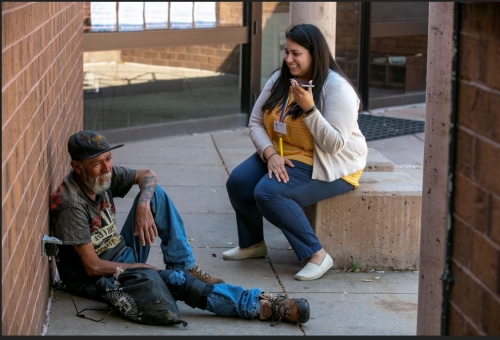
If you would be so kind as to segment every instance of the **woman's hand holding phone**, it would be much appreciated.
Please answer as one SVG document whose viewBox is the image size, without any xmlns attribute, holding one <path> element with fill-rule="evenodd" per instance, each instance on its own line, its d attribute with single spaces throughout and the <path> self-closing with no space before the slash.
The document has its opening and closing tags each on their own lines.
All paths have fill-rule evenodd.
<svg viewBox="0 0 500 340">
<path fill-rule="evenodd" d="M 314 101 L 311 88 L 315 86 L 311 84 L 313 80 L 305 81 L 300 79 L 290 78 L 290 88 L 292 92 L 295 102 L 305 111 L 309 109 L 314 106 Z M 310 85 L 305 87 L 302 85 Z"/>
</svg>

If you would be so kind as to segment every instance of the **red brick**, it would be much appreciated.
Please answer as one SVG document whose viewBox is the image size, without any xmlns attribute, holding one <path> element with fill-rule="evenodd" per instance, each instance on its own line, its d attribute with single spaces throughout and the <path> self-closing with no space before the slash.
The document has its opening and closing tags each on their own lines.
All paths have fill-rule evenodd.
<svg viewBox="0 0 500 340">
<path fill-rule="evenodd" d="M 486 292 L 483 297 L 483 308 L 482 312 L 481 323 L 482 329 L 486 335 L 500 335 L 500 324 L 499 320 L 500 312 L 500 298 L 498 294 L 493 296 Z"/>
<path fill-rule="evenodd" d="M 474 171 L 477 182 L 498 195 L 500 195 L 500 182 L 498 179 L 498 171 L 500 168 L 500 145 L 488 142 L 481 139 L 482 140 L 477 140 L 475 154 L 475 167 Z"/>
<path fill-rule="evenodd" d="M 472 237 L 472 271 L 490 290 L 495 291 L 497 287 L 498 273 L 500 266 L 499 259 L 500 261 L 500 249 L 490 242 L 482 235 L 473 232 Z"/>
<path fill-rule="evenodd" d="M 464 334 L 464 326 L 466 321 L 464 319 L 460 311 L 457 310 L 453 304 L 450 304 L 449 309 L 448 333 L 448 335 L 455 336 Z"/>
<path fill-rule="evenodd" d="M 470 228 L 463 224 L 460 220 L 454 219 L 453 222 L 453 237 L 452 241 L 453 247 L 453 259 L 460 263 L 463 267 L 470 269 L 471 267 L 471 255 L 472 241 L 471 232 Z"/>
<path fill-rule="evenodd" d="M 451 290 L 450 301 L 458 307 L 462 312 L 465 315 L 475 324 L 479 322 L 482 306 L 481 300 L 482 294 L 482 288 L 472 277 L 469 272 L 465 272 L 462 268 L 454 263 L 452 263 L 452 269 L 451 271 L 454 277 L 454 282 Z"/>
<path fill-rule="evenodd" d="M 13 329 L 16 324 L 19 321 L 16 321 L 16 315 L 15 310 L 17 305 L 10 301 L 3 300 L 2 303 L 2 335 L 17 335 L 17 333 L 13 333 Z"/>
<path fill-rule="evenodd" d="M 489 101 L 490 105 L 489 112 L 490 110 L 490 127 L 491 129 L 488 135 L 495 143 L 500 143 L 500 115 L 498 114 L 498 110 L 500 107 L 500 94 L 491 92 Z"/>
<path fill-rule="evenodd" d="M 477 38 L 479 37 L 467 35 L 462 33 L 460 37 L 459 64 L 460 79 L 471 80 L 480 80 L 480 70 L 479 72 L 480 63 L 478 60 L 478 51 L 484 51 L 485 49 L 482 45 L 482 41 Z"/>
<path fill-rule="evenodd" d="M 201 49 L 200 48 L 199 46 L 187 46 L 185 47 L 186 53 L 195 54 L 200 54 Z"/>
<path fill-rule="evenodd" d="M 16 93 L 15 84 L 13 81 L 2 93 L 2 131 L 5 125 L 14 113 L 17 107 L 16 104 Z"/>
<path fill-rule="evenodd" d="M 481 3 L 461 3 L 462 18 L 461 25 L 462 31 L 481 35 L 487 38 L 494 37 L 498 37 L 500 34 L 500 25 L 497 20 L 500 16 L 500 9 L 498 4 L 483 2 Z"/>
<path fill-rule="evenodd" d="M 18 7 L 24 6 L 22 2 L 2 2 L 2 12 L 12 10 Z"/>
<path fill-rule="evenodd" d="M 460 86 L 460 90 L 458 116 L 458 123 L 473 130 L 474 131 L 482 135 L 487 135 L 490 128 L 490 120 L 489 118 L 490 114 L 489 110 L 490 106 L 489 101 L 489 92 L 461 83 Z"/>
<path fill-rule="evenodd" d="M 500 73 L 500 37 L 497 37 L 497 40 L 492 40 L 487 42 L 486 47 L 486 68 L 488 71 L 485 77 L 486 85 L 500 91 L 500 77 L 498 76 Z"/>
<path fill-rule="evenodd" d="M 208 62 L 208 57 L 206 56 L 199 56 L 195 55 L 193 56 L 192 57 L 192 61 L 199 63 L 204 63 Z"/>
<path fill-rule="evenodd" d="M 466 321 L 466 322 L 464 325 L 464 331 L 463 335 L 470 336 L 478 336 L 485 335 L 484 332 L 481 331 L 476 324 L 472 324 Z"/>
<path fill-rule="evenodd" d="M 13 77 L 12 69 L 11 66 L 13 62 L 12 52 L 12 48 L 10 47 L 3 51 L 2 52 L 2 86 L 5 86 Z"/>
<path fill-rule="evenodd" d="M 480 231 L 483 232 L 487 223 L 488 218 L 489 200 L 488 193 L 480 188 L 476 183 L 460 174 L 456 174 L 455 184 L 454 203 L 455 214 L 461 217 L 468 224 Z"/>
<path fill-rule="evenodd" d="M 20 118 L 19 113 L 18 115 L 13 116 L 2 131 L 3 136 L 2 137 L 2 164 L 6 163 L 8 158 L 13 156 L 10 155 L 15 155 L 15 146 L 18 139 L 21 133 Z M 17 162 L 15 165 L 18 166 Z"/>
<path fill-rule="evenodd" d="M 497 246 L 500 246 L 500 200 L 499 196 L 492 195 L 490 199 L 491 199 L 490 204 L 490 214 L 489 223 L 488 227 L 487 234 L 493 242 L 495 242 Z"/>
<path fill-rule="evenodd" d="M 467 177 L 471 177 L 471 172 L 473 164 L 473 154 L 475 142 L 475 138 L 466 131 L 459 126 L 457 128 L 456 144 L 457 142 L 456 163 L 456 171 L 462 174 Z"/>
<path fill-rule="evenodd" d="M 160 59 L 153 59 L 152 61 L 152 65 L 162 66 L 166 66 L 168 65 L 168 61 Z"/>
</svg>

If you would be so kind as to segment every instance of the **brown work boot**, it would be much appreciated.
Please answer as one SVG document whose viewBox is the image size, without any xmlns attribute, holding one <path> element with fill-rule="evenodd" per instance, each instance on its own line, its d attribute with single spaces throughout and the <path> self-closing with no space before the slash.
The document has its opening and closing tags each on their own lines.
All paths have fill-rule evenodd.
<svg viewBox="0 0 500 340">
<path fill-rule="evenodd" d="M 259 302 L 261 309 L 259 319 L 262 320 L 271 320 L 272 322 L 271 326 L 274 326 L 278 324 L 282 321 L 287 321 L 293 323 L 304 323 L 309 320 L 310 310 L 310 306 L 307 300 L 302 298 L 294 299 L 296 298 L 288 298 L 282 295 L 274 296 L 273 294 L 265 293 L 261 293 Z"/>
<path fill-rule="evenodd" d="M 188 272 L 196 278 L 206 283 L 214 284 L 225 283 L 222 279 L 214 277 L 212 277 L 207 273 L 201 269 L 198 265 L 195 265 L 192 269 L 188 271 Z"/>
</svg>

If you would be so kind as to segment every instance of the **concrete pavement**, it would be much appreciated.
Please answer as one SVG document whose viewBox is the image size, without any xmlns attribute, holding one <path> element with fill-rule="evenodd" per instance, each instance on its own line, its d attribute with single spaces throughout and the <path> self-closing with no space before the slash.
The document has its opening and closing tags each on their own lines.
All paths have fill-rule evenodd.
<svg viewBox="0 0 500 340">
<path fill-rule="evenodd" d="M 138 169 L 153 169 L 158 177 L 158 183 L 165 188 L 183 218 L 187 235 L 199 265 L 212 275 L 223 278 L 226 283 L 241 285 L 248 288 L 257 287 L 273 293 L 285 293 L 292 297 L 303 297 L 309 300 L 311 307 L 310 321 L 301 325 L 283 323 L 270 328 L 270 322 L 219 317 L 208 312 L 190 308 L 182 302 L 178 302 L 181 318 L 189 323 L 187 327 L 177 325 L 160 327 L 136 324 L 115 312 L 99 323 L 76 317 L 75 306 L 66 294 L 55 291 L 47 313 L 47 323 L 42 335 L 281 335 L 416 335 L 418 272 L 380 272 L 375 268 L 369 272 L 346 272 L 339 270 L 330 270 L 321 279 L 308 282 L 295 281 L 294 276 L 302 267 L 281 231 L 267 222 L 265 224 L 265 238 L 269 249 L 267 258 L 248 259 L 241 261 L 222 261 L 222 252 L 236 246 L 238 241 L 234 213 L 228 199 L 224 183 L 233 168 L 255 151 L 246 128 L 237 129 L 153 139 L 126 143 L 124 147 L 113 151 L 114 163 Z M 368 147 L 373 148 L 395 163 L 396 171 L 406 172 L 422 183 L 423 147 L 424 133 L 368 142 Z M 425 106 L 421 104 L 402 107 L 372 110 L 371 114 L 425 121 Z M 122 225 L 138 189 L 134 187 L 126 197 L 115 201 L 116 205 L 118 225 Z M 73 297 L 77 309 L 106 307 L 104 303 Z M 153 247 L 148 262 L 159 267 L 163 264 L 158 240 Z M 99 311 L 86 311 L 86 315 L 98 319 L 106 314 Z"/>
</svg>

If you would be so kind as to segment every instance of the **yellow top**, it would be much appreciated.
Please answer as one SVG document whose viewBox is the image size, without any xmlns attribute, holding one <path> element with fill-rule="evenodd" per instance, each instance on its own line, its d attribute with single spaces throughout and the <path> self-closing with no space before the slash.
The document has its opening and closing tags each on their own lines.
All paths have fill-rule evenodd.
<svg viewBox="0 0 500 340">
<path fill-rule="evenodd" d="M 286 125 L 286 134 L 281 134 L 275 131 L 274 130 L 274 122 L 279 121 L 281 110 L 281 106 L 274 108 L 270 114 L 265 113 L 263 119 L 265 128 L 276 150 L 280 153 L 280 135 L 282 139 L 283 156 L 291 160 L 295 160 L 313 166 L 314 146 L 314 140 L 309 130 L 303 121 L 303 116 L 293 120 L 291 116 L 285 116 L 283 121 Z M 362 174 L 363 170 L 359 170 L 354 173 L 341 178 L 355 187 L 359 187 L 359 180 Z M 293 95 L 290 94 L 289 102 L 293 103 Z"/>
</svg>

